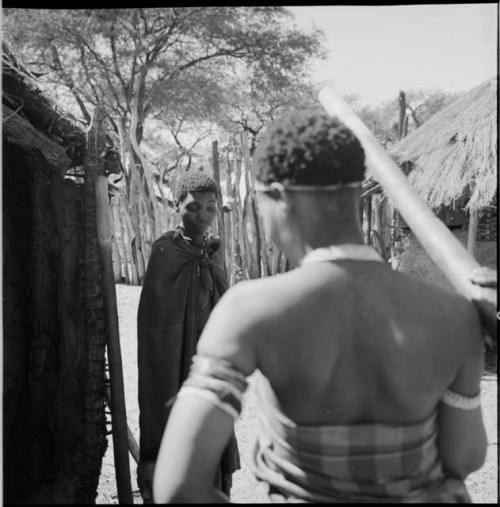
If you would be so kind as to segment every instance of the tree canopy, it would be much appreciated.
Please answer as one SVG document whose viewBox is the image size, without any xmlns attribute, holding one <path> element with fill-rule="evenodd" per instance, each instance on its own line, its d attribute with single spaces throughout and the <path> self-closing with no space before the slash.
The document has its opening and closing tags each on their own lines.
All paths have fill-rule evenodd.
<svg viewBox="0 0 500 507">
<path fill-rule="evenodd" d="M 171 7 L 173 8 L 129 9 L 42 10 L 4 9 L 4 34 L 48 79 L 67 88 L 78 103 L 84 118 L 89 119 L 88 105 L 103 105 L 110 120 L 127 129 L 132 113 L 137 112 L 138 141 L 142 136 L 142 128 L 145 118 L 153 112 L 171 112 L 204 116 L 216 114 L 228 99 L 224 89 L 235 78 L 232 72 L 238 62 L 243 63 L 248 79 L 266 82 L 271 88 L 278 89 L 293 86 L 309 58 L 322 55 L 320 31 L 306 33 L 284 23 L 291 15 L 284 7 Z"/>
</svg>

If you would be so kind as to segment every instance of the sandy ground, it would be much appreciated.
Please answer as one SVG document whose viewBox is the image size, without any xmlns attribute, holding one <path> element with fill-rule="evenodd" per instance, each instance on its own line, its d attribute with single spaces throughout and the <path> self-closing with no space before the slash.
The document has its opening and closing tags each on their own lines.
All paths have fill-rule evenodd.
<svg viewBox="0 0 500 507">
<path fill-rule="evenodd" d="M 126 405 L 129 426 L 138 441 L 137 372 L 136 339 L 136 323 L 137 307 L 141 288 L 123 285 L 116 285 L 117 294 Z M 468 477 L 466 483 L 474 503 L 498 503 L 498 473 L 497 450 L 498 441 L 497 424 L 497 374 L 485 373 L 482 380 L 482 406 L 488 438 L 488 450 L 485 464 L 481 469 Z M 236 427 L 236 434 L 240 450 L 242 469 L 233 475 L 232 502 L 243 503 L 268 503 L 265 494 L 265 486 L 257 482 L 248 469 L 249 458 L 256 429 L 256 420 L 253 409 L 255 405 L 252 383 L 250 378 L 250 387 L 245 396 L 244 408 Z M 108 438 L 108 448 L 103 460 L 102 470 L 96 500 L 100 504 L 118 504 L 114 469 L 112 439 L 111 434 Z M 130 468 L 134 503 L 143 503 L 137 487 L 135 462 L 130 456 Z"/>
</svg>

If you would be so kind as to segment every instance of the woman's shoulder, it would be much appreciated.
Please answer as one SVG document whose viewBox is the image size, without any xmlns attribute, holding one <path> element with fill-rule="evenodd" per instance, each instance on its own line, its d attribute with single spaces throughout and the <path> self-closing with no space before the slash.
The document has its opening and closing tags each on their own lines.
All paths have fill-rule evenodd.
<svg viewBox="0 0 500 507">
<path fill-rule="evenodd" d="M 158 248 L 156 247 L 164 246 L 175 241 L 179 239 L 179 232 L 175 229 L 173 229 L 166 232 L 157 238 L 154 242 L 152 246 L 153 249 Z"/>
<path fill-rule="evenodd" d="M 244 313 L 255 321 L 267 321 L 282 314 L 288 313 L 293 305 L 298 293 L 300 293 L 300 287 L 293 284 L 297 276 L 291 272 L 255 279 L 241 281 L 231 287 L 225 296 L 228 304 L 237 314 Z"/>
<path fill-rule="evenodd" d="M 418 279 L 410 274 L 399 272 L 392 272 L 390 282 L 391 292 L 398 301 L 399 309 L 410 311 L 416 315 L 427 315 L 423 325 L 429 325 L 433 324 L 441 329 L 443 336 L 448 336 L 456 349 L 460 342 L 467 343 L 476 341 L 475 337 L 480 333 L 480 323 L 477 312 L 474 306 L 467 298 L 447 287 L 439 285 L 431 281 Z"/>
</svg>

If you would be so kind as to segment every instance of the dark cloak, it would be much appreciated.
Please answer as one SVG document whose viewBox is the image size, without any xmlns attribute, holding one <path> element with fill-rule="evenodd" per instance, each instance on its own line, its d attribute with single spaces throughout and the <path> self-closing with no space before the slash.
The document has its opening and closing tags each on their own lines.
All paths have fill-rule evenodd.
<svg viewBox="0 0 500 507">
<path fill-rule="evenodd" d="M 138 312 L 138 385 L 140 440 L 140 461 L 155 461 L 172 404 L 171 403 L 188 375 L 192 358 L 204 323 L 204 316 L 200 316 L 199 295 L 202 285 L 210 294 L 210 310 L 214 307 L 228 287 L 220 249 L 220 241 L 211 240 L 203 250 L 191 244 L 178 229 L 166 233 L 156 240 L 153 245 L 140 297 Z M 221 472 L 231 473 L 240 467 L 236 440 L 234 434 L 222 458 Z"/>
</svg>

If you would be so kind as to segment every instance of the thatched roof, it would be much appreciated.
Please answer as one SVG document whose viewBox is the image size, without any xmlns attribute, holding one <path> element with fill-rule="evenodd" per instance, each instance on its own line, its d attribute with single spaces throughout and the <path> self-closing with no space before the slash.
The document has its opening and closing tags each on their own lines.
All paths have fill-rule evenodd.
<svg viewBox="0 0 500 507">
<path fill-rule="evenodd" d="M 80 166 L 83 162 L 86 140 L 85 126 L 80 122 L 63 111 L 41 91 L 37 76 L 33 75 L 27 68 L 18 61 L 7 44 L 2 40 L 2 112 L 3 136 L 7 142 L 18 145 L 26 151 L 37 152 L 43 156 L 49 165 L 63 172 L 71 167 Z"/>
<path fill-rule="evenodd" d="M 415 189 L 428 203 L 432 208 L 448 205 L 461 198 L 468 198 L 467 209 L 474 211 L 490 206 L 494 200 L 497 188 L 497 78 L 495 77 L 474 88 L 457 99 L 391 148 L 390 153 L 400 166 L 409 161 L 410 168 L 409 179 Z"/>
<path fill-rule="evenodd" d="M 6 42 L 2 40 L 2 134 L 5 142 L 21 147 L 23 151 L 43 157 L 48 164 L 63 175 L 71 168 L 79 168 L 83 165 L 86 148 L 86 133 L 88 126 L 61 108 L 42 91 L 38 77 L 28 70 L 15 56 Z M 106 148 L 104 169 L 106 174 L 123 172 L 118 152 L 108 134 L 106 134 Z"/>
</svg>

